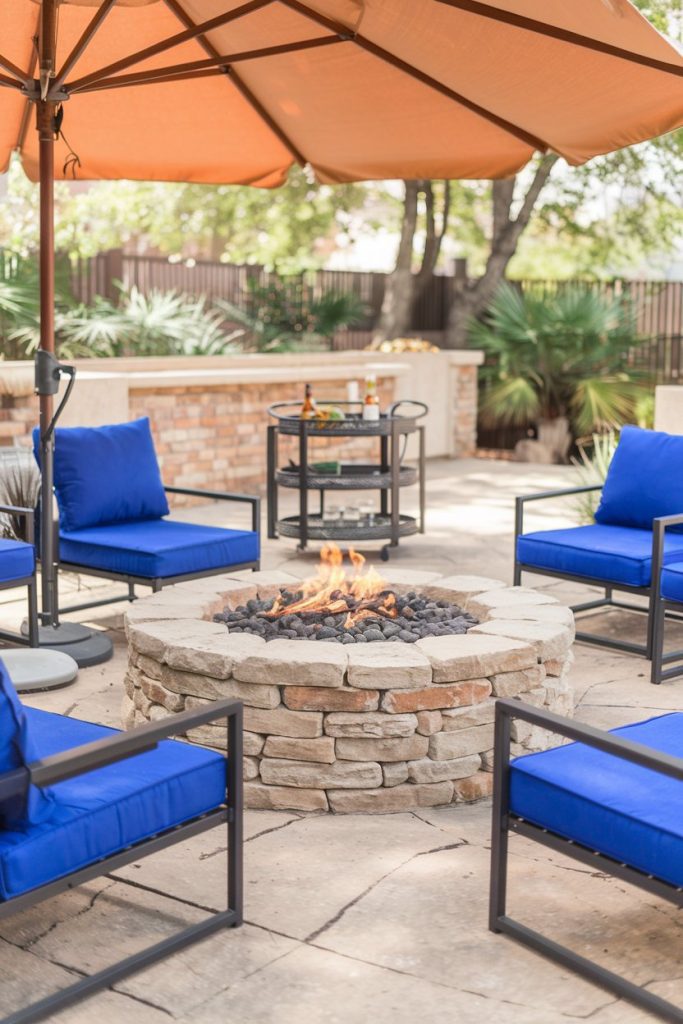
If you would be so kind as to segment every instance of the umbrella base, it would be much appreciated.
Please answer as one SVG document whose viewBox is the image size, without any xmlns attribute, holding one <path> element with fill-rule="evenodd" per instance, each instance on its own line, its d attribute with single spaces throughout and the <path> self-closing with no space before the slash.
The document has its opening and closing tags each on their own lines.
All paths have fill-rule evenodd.
<svg viewBox="0 0 683 1024">
<path fill-rule="evenodd" d="M 18 693 L 27 693 L 53 690 L 69 685 L 74 682 L 78 673 L 78 666 L 73 658 L 63 652 L 26 648 L 2 649 L 2 659 Z"/>
<path fill-rule="evenodd" d="M 79 624 L 68 622 L 55 627 L 39 626 L 39 648 L 66 654 L 75 661 L 79 668 L 94 666 L 109 660 L 113 653 L 113 644 L 106 634 Z M 28 631 L 25 623 L 22 627 L 23 634 Z"/>
</svg>

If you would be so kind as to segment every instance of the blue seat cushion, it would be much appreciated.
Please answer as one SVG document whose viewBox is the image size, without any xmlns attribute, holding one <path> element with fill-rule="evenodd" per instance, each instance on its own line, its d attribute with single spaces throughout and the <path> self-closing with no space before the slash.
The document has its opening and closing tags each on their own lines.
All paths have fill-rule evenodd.
<svg viewBox="0 0 683 1024">
<path fill-rule="evenodd" d="M 170 512 L 160 473 L 148 418 L 144 417 L 131 422 L 97 427 L 56 428 L 55 433 L 54 476 L 61 528 L 72 531 L 102 524 L 159 518 Z M 35 456 L 39 456 L 39 432 L 36 428 L 33 435 Z"/>
<path fill-rule="evenodd" d="M 52 786 L 53 806 L 50 819 L 14 831 L 7 829 L 0 832 L 0 900 L 6 900 L 86 866 L 142 840 L 216 808 L 224 802 L 226 791 L 226 759 L 218 753 L 177 741 L 162 741 L 155 749 Z M 39 710 L 25 709 L 38 756 L 42 758 L 112 735 L 115 730 Z"/>
<path fill-rule="evenodd" d="M 580 743 L 572 744 L 518 758 L 511 764 L 510 805 L 513 814 L 674 885 L 683 887 L 683 782 L 633 764 Z M 643 744 L 658 751 L 683 758 L 683 713 L 674 713 L 613 730 L 614 735 Z"/>
<path fill-rule="evenodd" d="M 26 710 L 20 701 L 4 664 L 0 659 L 0 775 L 24 767 L 39 756 L 31 730 Z M 0 801 L 0 827 L 22 827 L 29 822 L 38 823 L 50 816 L 53 805 L 52 791 L 28 785 L 28 774 L 19 793 Z"/>
<path fill-rule="evenodd" d="M 598 524 L 526 534 L 517 539 L 517 557 L 521 563 L 541 569 L 547 569 L 572 575 L 592 577 L 606 582 L 619 583 L 637 587 L 648 587 L 651 581 L 652 531 Z M 664 563 L 683 560 L 683 536 L 668 534 L 665 538 Z"/>
<path fill-rule="evenodd" d="M 595 515 L 596 522 L 650 530 L 654 518 L 683 512 L 683 437 L 627 425 L 622 429 L 617 447 L 608 471 L 600 503 Z"/>
<path fill-rule="evenodd" d="M 257 561 L 259 557 L 259 536 L 255 532 L 219 528 L 163 519 L 157 519 L 95 527 L 81 530 L 60 532 L 60 561 L 102 570 L 154 579 L 190 574 Z"/>
<path fill-rule="evenodd" d="M 35 555 L 33 545 L 20 541 L 0 538 L 0 584 L 31 576 L 35 568 Z"/>
<path fill-rule="evenodd" d="M 661 575 L 661 595 L 668 600 L 674 601 L 683 602 L 683 560 L 669 565 L 664 568 Z"/>
</svg>

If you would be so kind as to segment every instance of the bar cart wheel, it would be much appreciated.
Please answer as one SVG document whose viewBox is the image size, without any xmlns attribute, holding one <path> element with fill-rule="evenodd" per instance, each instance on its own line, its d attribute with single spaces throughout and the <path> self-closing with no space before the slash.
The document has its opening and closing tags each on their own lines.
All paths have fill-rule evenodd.
<svg viewBox="0 0 683 1024">
<path fill-rule="evenodd" d="M 386 545 L 381 548 L 380 553 L 380 557 L 383 562 L 388 562 L 390 557 L 389 545 Z"/>
</svg>

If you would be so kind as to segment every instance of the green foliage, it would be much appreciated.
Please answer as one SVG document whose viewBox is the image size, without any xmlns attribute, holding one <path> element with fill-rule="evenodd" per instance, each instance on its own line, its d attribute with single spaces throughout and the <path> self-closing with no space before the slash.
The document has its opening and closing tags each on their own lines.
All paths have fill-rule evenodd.
<svg viewBox="0 0 683 1024">
<path fill-rule="evenodd" d="M 151 291 L 147 296 L 134 287 L 127 291 L 122 290 L 119 304 L 115 305 L 99 296 L 91 306 L 80 305 L 63 316 L 57 325 L 61 351 L 66 347 L 83 355 L 111 356 L 214 355 L 235 350 L 235 335 L 224 331 L 220 311 L 208 307 L 204 299 L 195 300 L 174 292 Z"/>
<path fill-rule="evenodd" d="M 313 298 L 304 280 L 300 277 L 289 279 L 273 276 L 268 284 L 263 285 L 250 281 L 246 309 L 225 301 L 216 302 L 226 319 L 240 325 L 246 347 L 259 352 L 313 351 L 323 349 L 337 330 L 360 322 L 366 314 L 364 304 L 355 294 L 328 292 L 317 298 Z"/>
<path fill-rule="evenodd" d="M 472 325 L 473 344 L 487 352 L 487 364 L 484 368 L 481 413 L 483 421 L 493 425 L 521 425 L 562 415 L 569 417 L 575 436 L 616 427 L 635 418 L 637 401 L 647 390 L 643 376 L 627 368 L 627 354 L 638 342 L 632 308 L 623 300 L 606 300 L 590 289 L 575 287 L 560 288 L 553 293 L 525 292 L 506 283 L 498 292 L 484 320 Z"/>
<path fill-rule="evenodd" d="M 571 459 L 576 468 L 579 485 L 604 484 L 610 464 L 616 450 L 618 438 L 614 430 L 601 434 L 593 434 L 589 441 L 578 442 L 579 457 Z M 600 499 L 600 491 L 593 491 L 578 496 L 575 506 L 576 519 L 580 525 L 589 525 L 595 522 L 595 515 Z"/>
</svg>

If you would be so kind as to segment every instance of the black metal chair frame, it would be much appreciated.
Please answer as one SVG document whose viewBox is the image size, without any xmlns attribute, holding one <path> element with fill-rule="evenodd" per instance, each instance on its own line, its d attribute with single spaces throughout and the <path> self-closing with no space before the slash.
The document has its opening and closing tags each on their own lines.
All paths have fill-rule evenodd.
<svg viewBox="0 0 683 1024">
<path fill-rule="evenodd" d="M 683 651 L 675 651 L 665 655 L 664 650 L 665 626 L 667 617 L 679 619 L 683 616 L 683 602 L 672 601 L 665 598 L 658 592 L 656 601 L 653 598 L 653 645 L 651 665 L 651 682 L 658 685 L 663 681 L 683 674 L 683 663 L 664 670 L 664 665 L 669 662 L 683 662 Z M 676 517 L 668 517 L 662 529 L 663 535 L 667 526 L 683 524 L 683 515 Z"/>
<path fill-rule="evenodd" d="M 572 606 L 573 613 L 593 611 L 603 608 L 619 608 L 647 615 L 648 624 L 646 645 L 581 631 L 576 632 L 576 639 L 583 642 L 645 657 L 649 660 L 653 658 L 655 643 L 655 613 L 660 601 L 659 591 L 661 570 L 663 561 L 665 530 L 667 526 L 683 523 L 683 515 L 664 516 L 653 519 L 653 528 L 651 585 L 647 587 L 637 587 L 593 577 L 537 567 L 521 562 L 517 557 L 517 540 L 524 532 L 523 522 L 525 505 L 529 502 L 569 496 L 601 490 L 602 484 L 596 484 L 519 496 L 515 499 L 514 584 L 520 586 L 522 571 L 602 588 L 605 596 Z M 618 592 L 647 597 L 648 606 L 640 606 L 627 601 L 614 600 L 613 592 Z M 667 656 L 668 660 L 683 656 L 683 651 Z"/>
<path fill-rule="evenodd" d="M 75 612 L 123 601 L 133 602 L 136 598 L 135 585 L 150 587 L 154 593 L 174 584 L 210 576 L 247 569 L 257 570 L 261 567 L 259 560 L 174 576 L 153 578 L 92 568 L 93 567 L 59 560 L 59 569 L 67 572 L 104 578 L 125 583 L 128 588 L 128 592 L 119 596 L 98 599 L 61 608 L 61 612 Z M 166 493 L 217 500 L 244 503 L 251 505 L 252 531 L 260 535 L 261 507 L 261 498 L 256 496 L 172 486 L 163 486 Z"/>
<path fill-rule="evenodd" d="M 26 586 L 28 593 L 28 636 L 13 633 L 9 631 L 0 630 L 0 641 L 34 647 L 38 647 L 38 620 L 36 572 L 34 563 L 34 572 L 29 576 L 18 578 L 0 583 L 0 590 L 18 588 Z M 0 504 L 0 514 L 12 515 L 25 523 L 26 542 L 35 547 L 35 515 L 32 509 L 4 504 Z"/>
<path fill-rule="evenodd" d="M 0 776 L 0 800 L 25 793 L 27 782 L 45 787 L 154 749 L 161 740 L 184 733 L 189 729 L 223 719 L 227 722 L 228 754 L 226 762 L 226 797 L 223 807 L 151 837 L 82 869 L 0 904 L 0 921 L 95 878 L 108 875 L 130 863 L 218 826 L 227 824 L 228 853 L 227 868 L 227 907 L 167 938 L 3 1018 L 0 1024 L 28 1024 L 60 1011 L 85 997 L 89 996 L 223 928 L 240 926 L 243 921 L 243 785 L 242 781 L 243 703 L 226 699 L 215 702 L 203 709 L 185 712 L 63 752 Z"/>
<path fill-rule="evenodd" d="M 511 813 L 509 804 L 511 721 L 519 719 L 672 778 L 683 781 L 683 759 L 662 753 L 646 746 L 561 717 L 515 700 L 503 699 L 496 702 L 494 753 L 494 782 L 489 925 L 490 931 L 506 934 L 564 967 L 572 969 L 586 978 L 670 1022 L 683 1023 L 683 1009 L 586 958 L 508 916 L 506 912 L 508 837 L 513 832 L 588 866 L 593 871 L 600 871 L 632 884 L 679 907 L 683 907 L 683 889 L 637 870 L 602 853 L 533 824 Z"/>
</svg>

